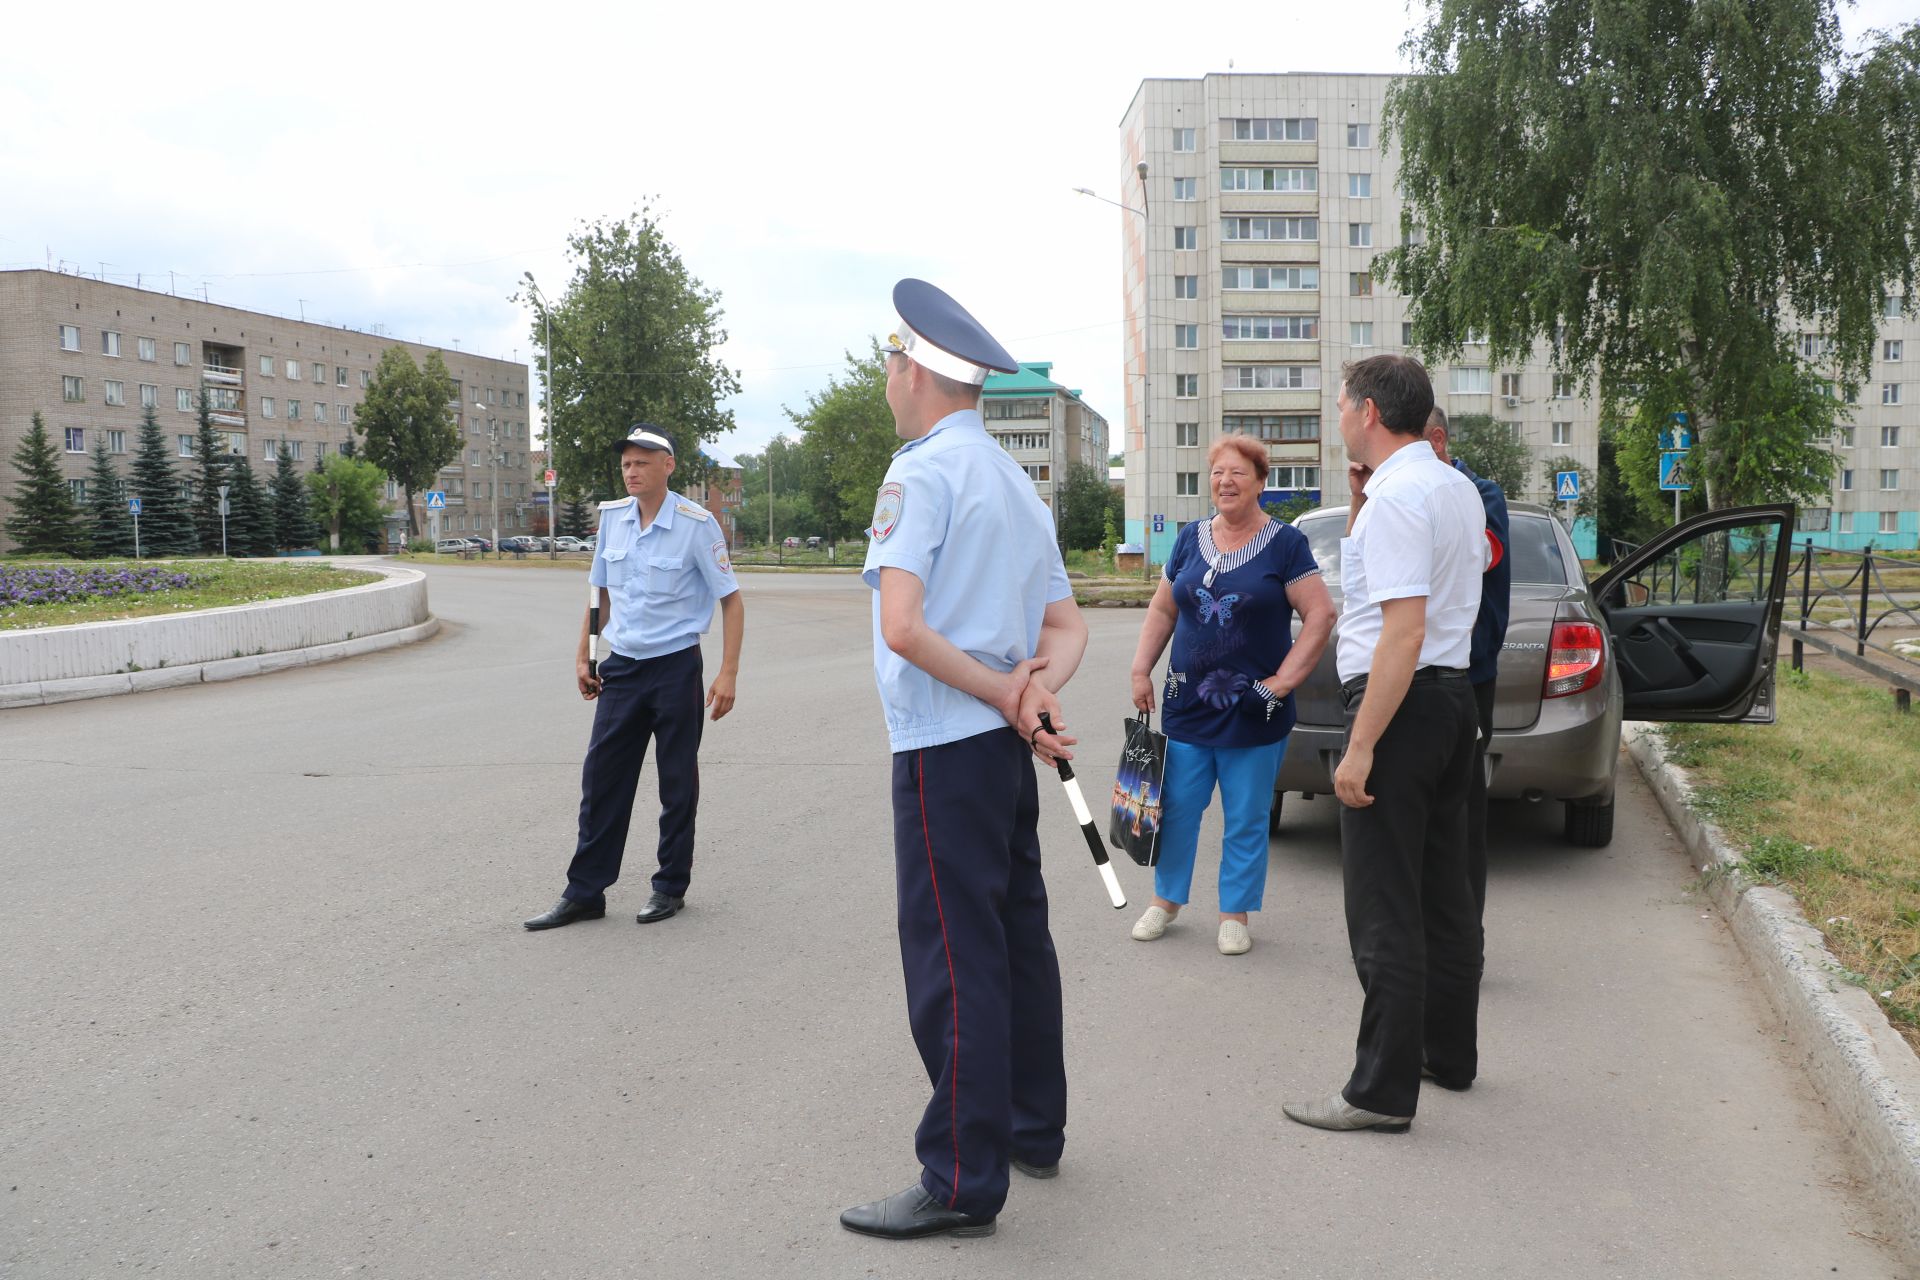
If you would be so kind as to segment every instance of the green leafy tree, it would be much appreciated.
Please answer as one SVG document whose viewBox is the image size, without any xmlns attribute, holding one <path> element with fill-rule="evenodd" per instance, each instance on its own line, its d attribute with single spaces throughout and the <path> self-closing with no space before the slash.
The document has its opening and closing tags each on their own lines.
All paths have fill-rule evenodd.
<svg viewBox="0 0 1920 1280">
<path fill-rule="evenodd" d="M 1533 468 L 1532 454 L 1513 424 L 1482 414 L 1460 414 L 1451 419 L 1448 434 L 1448 453 L 1462 461 L 1477 474 L 1493 481 L 1510 500 L 1520 500 L 1527 491 L 1527 480 Z"/>
<path fill-rule="evenodd" d="M 331 551 L 362 552 L 379 547 L 385 512 L 380 498 L 385 478 L 381 469 L 366 460 L 343 454 L 330 460 L 324 459 L 304 478 L 314 517 L 327 534 Z"/>
<path fill-rule="evenodd" d="M 706 468 L 696 446 L 732 428 L 734 419 L 721 403 L 740 389 L 736 376 L 713 354 L 727 339 L 718 295 L 690 273 L 646 205 L 627 218 L 589 222 L 567 240 L 574 271 L 563 297 L 532 320 L 533 344 L 556 403 L 549 411 L 549 445 L 561 475 L 590 477 L 587 488 L 622 495 L 615 445 L 637 420 L 658 424 L 675 441 L 680 481 L 697 480 Z M 553 368 L 547 371 L 546 322 L 551 322 Z M 535 302 L 530 275 L 524 297 Z"/>
<path fill-rule="evenodd" d="M 308 490 L 295 467 L 287 443 L 282 441 L 277 452 L 275 472 L 269 486 L 270 504 L 276 547 L 281 550 L 300 550 L 312 547 L 317 536 L 310 507 Z"/>
<path fill-rule="evenodd" d="M 736 526 L 745 538 L 758 541 L 769 536 L 768 501 L 770 493 L 774 507 L 771 537 L 778 540 L 791 536 L 827 535 L 829 529 L 815 508 L 810 492 L 815 462 L 798 441 L 783 434 L 775 437 L 761 453 L 739 455 L 737 460 L 741 465 L 743 502 L 736 517 Z"/>
<path fill-rule="evenodd" d="M 40 413 L 33 413 L 29 429 L 15 450 L 12 460 L 21 477 L 16 486 L 12 513 L 4 522 L 5 531 L 21 552 L 77 554 L 84 552 L 86 541 L 83 524 Z"/>
<path fill-rule="evenodd" d="M 1314 499 L 1305 493 L 1298 493 L 1291 497 L 1279 502 L 1263 504 L 1263 510 L 1273 518 L 1282 522 L 1290 523 L 1316 506 Z"/>
<path fill-rule="evenodd" d="M 246 455 L 234 455 L 229 462 L 229 494 L 228 543 L 231 554 L 249 556 L 272 556 L 275 552 L 273 519 L 267 498 Z"/>
<path fill-rule="evenodd" d="M 134 531 L 126 500 L 126 488 L 113 463 L 104 433 L 96 432 L 87 484 L 86 522 L 90 555 L 99 558 L 128 558 L 134 555 Z"/>
<path fill-rule="evenodd" d="M 1612 563 L 1617 557 L 1616 544 L 1636 546 L 1648 540 L 1665 525 L 1671 506 L 1670 498 L 1665 512 L 1650 515 L 1628 488 L 1617 460 L 1616 430 L 1603 425 L 1599 440 L 1596 484 L 1598 493 L 1597 522 L 1597 556 L 1603 563 Z"/>
<path fill-rule="evenodd" d="M 217 554 L 222 546 L 221 517 L 219 511 L 220 487 L 227 483 L 228 449 L 224 436 L 213 424 L 211 400 L 203 390 L 196 401 L 198 424 L 196 443 L 196 466 L 192 515 L 200 548 L 207 555 Z"/>
<path fill-rule="evenodd" d="M 167 437 L 161 431 L 154 407 L 144 409 L 136 451 L 131 465 L 130 494 L 142 500 L 136 531 L 143 556 L 192 556 L 201 550 L 188 501 L 182 496 Z"/>
<path fill-rule="evenodd" d="M 437 351 L 429 354 L 423 367 L 403 348 L 395 345 L 384 351 L 355 419 L 355 431 L 363 440 L 363 455 L 397 483 L 404 494 L 409 533 L 417 532 L 413 494 L 429 488 L 440 469 L 459 456 L 460 445 L 455 404 L 458 388 Z"/>
<path fill-rule="evenodd" d="M 1399 181 L 1405 194 L 1404 242 L 1379 259 L 1396 289 L 1408 296 L 1415 345 L 1430 355 L 1456 356 L 1469 331 L 1486 335 L 1491 363 L 1514 363 L 1546 341 L 1556 368 L 1598 388 L 1605 416 L 1627 423 L 1620 463 L 1638 485 L 1647 457 L 1627 437 L 1652 433 L 1675 411 L 1688 411 L 1697 435 L 1693 461 L 1711 507 L 1825 490 L 1834 459 L 1818 442 L 1834 422 L 1835 400 L 1807 393 L 1817 372 L 1803 366 L 1790 340 L 1803 322 L 1831 337 L 1831 369 L 1847 387 L 1868 375 L 1882 302 L 1897 283 L 1911 307 L 1920 257 L 1920 24 L 1873 37 L 1862 54 L 1845 53 L 1834 0 L 1753 0 L 1745 4 L 1604 5 L 1593 0 L 1438 0 L 1405 47 L 1415 73 L 1389 90 L 1385 127 L 1400 149 Z"/>
<path fill-rule="evenodd" d="M 1101 546 L 1105 530 L 1110 491 L 1105 467 L 1071 461 L 1065 469 L 1064 479 L 1054 487 L 1061 542 L 1068 550 L 1087 550 Z"/>
<path fill-rule="evenodd" d="M 1545 457 L 1540 464 L 1541 488 L 1554 498 L 1551 505 L 1570 525 L 1577 520 L 1597 517 L 1600 497 L 1594 472 L 1569 454 Z M 1557 497 L 1557 475 L 1563 472 L 1573 472 L 1578 476 L 1579 496 L 1573 503 L 1560 502 Z"/>
<path fill-rule="evenodd" d="M 805 493 L 827 536 L 837 541 L 857 534 L 869 524 L 876 496 L 893 453 L 900 445 L 886 399 L 884 358 L 876 341 L 865 357 L 846 354 L 847 367 L 839 377 L 830 377 L 826 388 L 811 395 L 804 410 L 787 409 L 788 416 L 802 432 L 800 492 Z"/>
</svg>

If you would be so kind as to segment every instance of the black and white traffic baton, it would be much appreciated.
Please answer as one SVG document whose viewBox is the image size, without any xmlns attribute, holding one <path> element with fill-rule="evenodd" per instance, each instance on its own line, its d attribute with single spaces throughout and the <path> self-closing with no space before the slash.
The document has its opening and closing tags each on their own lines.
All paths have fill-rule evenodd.
<svg viewBox="0 0 1920 1280">
<path fill-rule="evenodd" d="M 589 640 L 588 673 L 590 679 L 597 679 L 598 655 L 598 646 L 601 627 L 600 604 L 600 589 L 589 581 Z"/>
<path fill-rule="evenodd" d="M 1065 758 L 1056 758 L 1055 764 L 1072 809 L 1086 839 L 1094 861 L 1103 879 L 1110 901 L 1115 909 L 1125 909 L 1127 901 L 1109 860 L 1105 846 L 1098 833 L 1071 766 Z M 1050 734 L 1055 732 L 1048 712 L 1042 711 L 1039 716 L 1041 729 Z"/>
</svg>

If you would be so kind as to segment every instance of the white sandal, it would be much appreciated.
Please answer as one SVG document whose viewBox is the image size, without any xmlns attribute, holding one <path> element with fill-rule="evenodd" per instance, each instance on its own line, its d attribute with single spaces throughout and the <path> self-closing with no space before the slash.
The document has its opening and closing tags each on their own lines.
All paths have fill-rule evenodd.
<svg viewBox="0 0 1920 1280">
<path fill-rule="evenodd" d="M 1233 918 L 1221 921 L 1218 937 L 1218 949 L 1224 955 L 1239 955 L 1247 953 L 1251 947 L 1251 936 L 1246 924 Z"/>
<path fill-rule="evenodd" d="M 1175 917 L 1156 904 L 1149 906 L 1133 927 L 1131 935 L 1134 940 L 1151 941 L 1161 938 Z"/>
</svg>

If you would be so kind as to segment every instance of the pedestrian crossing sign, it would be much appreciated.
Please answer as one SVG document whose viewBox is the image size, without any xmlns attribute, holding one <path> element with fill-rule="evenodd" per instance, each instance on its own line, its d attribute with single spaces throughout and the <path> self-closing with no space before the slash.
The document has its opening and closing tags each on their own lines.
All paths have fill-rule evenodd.
<svg viewBox="0 0 1920 1280">
<path fill-rule="evenodd" d="M 428 491 L 426 495 L 426 507 L 431 510 L 444 509 L 446 505 L 446 495 L 444 491 Z"/>
<path fill-rule="evenodd" d="M 1578 501 L 1580 494 L 1580 479 L 1578 471 L 1556 471 L 1556 500 L 1564 502 Z"/>
<path fill-rule="evenodd" d="M 1687 462 L 1689 455 L 1686 451 L 1672 451 L 1661 454 L 1659 488 L 1664 491 L 1690 491 L 1692 487 L 1691 472 Z"/>
</svg>

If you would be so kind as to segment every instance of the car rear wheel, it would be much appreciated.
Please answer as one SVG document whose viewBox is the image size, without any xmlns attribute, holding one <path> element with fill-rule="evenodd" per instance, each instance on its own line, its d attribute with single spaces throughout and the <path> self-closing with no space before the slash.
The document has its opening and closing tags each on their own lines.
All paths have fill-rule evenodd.
<svg viewBox="0 0 1920 1280">
<path fill-rule="evenodd" d="M 1567 802 L 1565 806 L 1565 838 L 1570 844 L 1581 847 L 1598 848 L 1610 844 L 1614 825 L 1615 803 L 1611 797 L 1601 803 L 1585 803 Z"/>
</svg>

